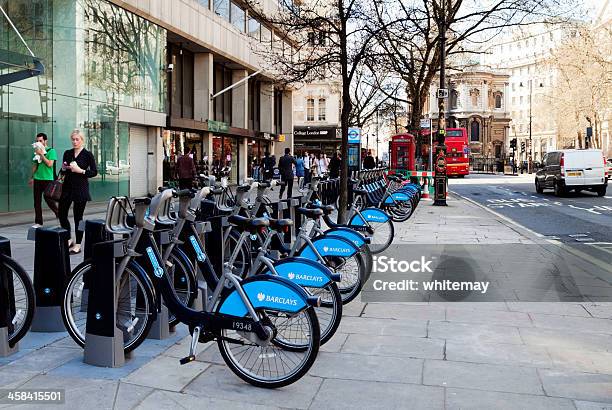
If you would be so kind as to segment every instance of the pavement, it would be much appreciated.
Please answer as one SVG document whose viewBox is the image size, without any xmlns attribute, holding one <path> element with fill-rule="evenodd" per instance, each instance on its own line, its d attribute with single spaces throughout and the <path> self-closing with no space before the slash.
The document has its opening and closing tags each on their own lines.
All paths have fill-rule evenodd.
<svg viewBox="0 0 612 410">
<path fill-rule="evenodd" d="M 131 355 L 124 367 L 115 369 L 91 367 L 82 363 L 83 353 L 65 333 L 29 333 L 20 344 L 20 352 L 13 356 L 0 359 L 0 388 L 66 388 L 66 403 L 61 408 L 157 409 L 192 408 L 269 408 L 492 409 L 612 409 L 612 304 L 594 301 L 533 303 L 510 299 L 491 302 L 417 302 L 407 303 L 369 302 L 357 299 L 344 307 L 344 316 L 337 333 L 322 349 L 309 374 L 294 384 L 277 390 L 258 389 L 241 381 L 224 364 L 214 343 L 201 346 L 196 362 L 180 367 L 178 359 L 188 353 L 187 331 L 182 325 L 166 340 L 148 340 Z M 395 242 L 388 254 L 396 254 L 398 249 L 425 244 L 440 246 L 455 244 L 538 247 L 546 240 L 509 219 L 490 212 L 484 207 L 451 194 L 447 207 L 432 207 L 430 201 L 422 201 L 410 220 L 396 226 Z M 0 234 L 12 238 L 14 256 L 31 272 L 33 245 L 25 240 L 26 224 L 0 229 Z M 504 184 L 513 182 L 512 177 L 470 177 L 465 180 L 474 185 L 490 185 L 495 178 Z"/>
</svg>

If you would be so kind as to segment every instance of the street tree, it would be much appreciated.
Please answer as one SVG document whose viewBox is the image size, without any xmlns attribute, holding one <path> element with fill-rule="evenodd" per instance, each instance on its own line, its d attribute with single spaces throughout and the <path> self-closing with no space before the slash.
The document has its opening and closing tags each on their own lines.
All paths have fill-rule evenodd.
<svg viewBox="0 0 612 410">
<path fill-rule="evenodd" d="M 562 147 L 586 148 L 586 127 L 592 127 L 593 134 L 589 148 L 603 148 L 602 133 L 602 122 L 609 116 L 612 103 L 612 37 L 612 30 L 609 26 L 595 29 L 584 24 L 580 29 L 574 30 L 561 46 L 554 50 L 548 60 L 548 70 L 555 73 L 555 83 L 550 95 L 545 96 L 542 100 L 540 111 L 546 111 L 547 116 L 553 116 L 557 125 L 558 145 Z"/>
<path fill-rule="evenodd" d="M 446 32 L 445 57 L 444 65 L 448 68 L 461 71 L 465 64 L 473 65 L 473 59 L 465 57 L 478 53 L 481 45 L 508 28 L 524 26 L 544 22 L 553 23 L 565 21 L 575 12 L 578 1 L 569 0 L 413 0 L 380 0 L 373 3 L 379 25 L 389 22 L 377 38 L 374 46 L 384 58 L 389 70 L 397 73 L 405 84 L 408 107 L 408 130 L 418 136 L 419 124 L 431 86 L 440 70 L 443 55 L 440 45 L 441 26 L 445 27 Z M 440 110 L 444 111 L 444 100 L 439 100 Z"/>
<path fill-rule="evenodd" d="M 372 53 L 375 40 L 390 22 L 380 24 L 372 17 L 373 7 L 371 2 L 364 0 L 306 0 L 298 4 L 288 0 L 279 0 L 280 6 L 278 10 L 264 10 L 262 3 L 258 0 L 247 0 L 247 5 L 259 18 L 264 25 L 271 25 L 280 29 L 283 33 L 283 37 L 278 39 L 277 44 L 282 41 L 282 47 L 266 44 L 258 49 L 258 53 L 267 69 L 284 85 L 297 85 L 321 78 L 338 78 L 341 85 L 341 110 L 342 158 L 348 158 L 348 131 L 352 120 L 363 123 L 375 113 L 376 107 L 380 102 L 375 91 L 365 91 L 356 81 L 370 74 L 365 63 L 366 58 Z M 342 161 L 341 171 L 339 220 L 344 222 L 347 208 L 348 162 Z"/>
</svg>

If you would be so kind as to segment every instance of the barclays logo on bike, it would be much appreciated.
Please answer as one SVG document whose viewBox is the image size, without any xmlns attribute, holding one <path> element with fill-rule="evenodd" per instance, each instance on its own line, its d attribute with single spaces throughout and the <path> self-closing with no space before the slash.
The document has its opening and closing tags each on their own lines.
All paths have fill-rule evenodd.
<svg viewBox="0 0 612 410">
<path fill-rule="evenodd" d="M 367 220 L 376 221 L 385 222 L 385 218 L 382 216 L 370 214 L 366 214 L 366 218 Z"/>
<path fill-rule="evenodd" d="M 323 282 L 323 277 L 319 276 L 315 276 L 303 274 L 296 274 L 292 272 L 287 273 L 287 278 L 291 280 L 301 280 L 319 282 Z"/>
<path fill-rule="evenodd" d="M 332 252 L 342 253 L 347 254 L 349 254 L 353 251 L 349 248 L 331 247 L 325 246 L 324 245 L 323 250 L 325 253 Z"/>
<path fill-rule="evenodd" d="M 261 302 L 270 302 L 280 304 L 282 305 L 297 306 L 298 302 L 294 299 L 276 296 L 267 295 L 260 291 L 257 295 L 257 299 Z"/>
</svg>

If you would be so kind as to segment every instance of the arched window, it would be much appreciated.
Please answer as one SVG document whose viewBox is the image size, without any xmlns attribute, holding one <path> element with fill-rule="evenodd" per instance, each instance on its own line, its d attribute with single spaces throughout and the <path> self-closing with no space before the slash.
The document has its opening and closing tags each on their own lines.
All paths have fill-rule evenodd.
<svg viewBox="0 0 612 410">
<path fill-rule="evenodd" d="M 307 101 L 307 116 L 306 121 L 314 121 L 314 116 L 315 118 L 314 112 L 315 114 L 314 99 L 312 98 L 308 98 Z"/>
<path fill-rule="evenodd" d="M 325 121 L 326 119 L 326 99 L 324 98 L 319 98 L 318 105 L 318 120 L 321 121 Z"/>
<path fill-rule="evenodd" d="M 480 125 L 478 121 L 474 120 L 471 124 L 470 131 L 470 141 L 473 142 L 479 142 L 480 140 Z"/>
<path fill-rule="evenodd" d="M 451 89 L 450 99 L 450 103 L 451 109 L 457 109 L 458 107 L 458 91 L 453 89 L 452 91 Z"/>
<path fill-rule="evenodd" d="M 497 93 L 495 96 L 495 108 L 497 109 L 501 109 L 502 107 L 502 95 L 501 93 Z"/>
</svg>

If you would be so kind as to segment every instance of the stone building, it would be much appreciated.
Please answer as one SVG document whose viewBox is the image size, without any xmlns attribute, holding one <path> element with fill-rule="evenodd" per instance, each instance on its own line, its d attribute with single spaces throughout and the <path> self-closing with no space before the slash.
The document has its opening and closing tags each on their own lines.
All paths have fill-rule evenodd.
<svg viewBox="0 0 612 410">
<path fill-rule="evenodd" d="M 506 143 L 509 133 L 510 114 L 508 110 L 508 75 L 502 74 L 485 67 L 480 66 L 460 73 L 453 73 L 448 76 L 449 97 L 446 103 L 447 119 L 447 128 L 465 128 L 467 131 L 472 157 L 479 157 L 503 159 L 507 154 Z M 431 87 L 426 107 L 430 108 L 427 115 L 434 120 L 433 125 L 437 124 L 438 112 L 438 102 L 436 95 L 439 82 L 434 81 Z"/>
</svg>

